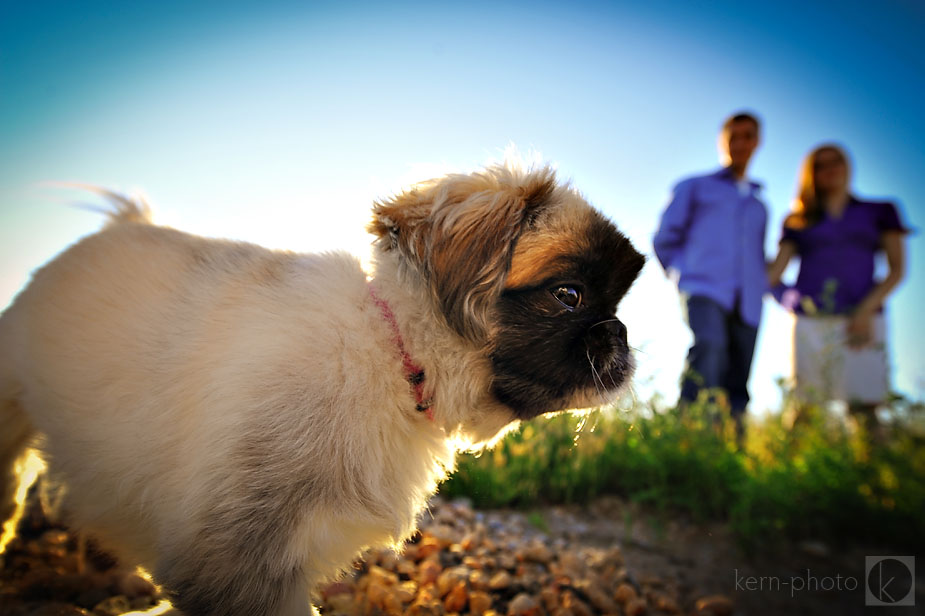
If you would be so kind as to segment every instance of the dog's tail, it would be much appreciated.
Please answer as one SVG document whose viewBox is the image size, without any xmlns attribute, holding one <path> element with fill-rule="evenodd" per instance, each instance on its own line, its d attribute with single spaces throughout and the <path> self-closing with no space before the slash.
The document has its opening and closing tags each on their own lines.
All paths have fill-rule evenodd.
<svg viewBox="0 0 925 616">
<path fill-rule="evenodd" d="M 152 224 L 152 213 L 151 208 L 144 196 L 139 194 L 131 196 L 100 188 L 95 191 L 110 202 L 111 208 L 107 213 L 109 225 L 129 223 Z"/>
<path fill-rule="evenodd" d="M 152 210 L 146 198 L 141 194 L 137 193 L 129 195 L 93 185 L 67 182 L 69 183 L 54 183 L 59 186 L 86 190 L 104 198 L 108 203 L 108 207 L 94 204 L 79 202 L 72 205 L 80 208 L 103 214 L 108 217 L 107 226 L 130 223 L 143 224 L 152 224 Z"/>
</svg>

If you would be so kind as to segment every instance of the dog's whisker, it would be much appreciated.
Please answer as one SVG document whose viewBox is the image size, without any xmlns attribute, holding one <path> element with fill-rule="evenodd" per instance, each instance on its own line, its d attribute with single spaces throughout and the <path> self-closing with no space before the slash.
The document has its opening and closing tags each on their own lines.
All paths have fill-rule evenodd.
<svg viewBox="0 0 925 616">
<path fill-rule="evenodd" d="M 588 328 L 589 330 L 600 325 L 603 325 L 609 323 L 615 322 L 619 322 L 619 318 L 612 318 L 610 319 L 606 319 L 593 324 Z"/>
<path fill-rule="evenodd" d="M 606 403 L 607 398 L 604 392 L 606 388 L 600 375 L 594 365 L 594 360 L 590 354 L 590 350 L 586 348 L 586 356 L 588 359 L 592 374 L 592 382 L 594 383 L 597 393 L 602 405 Z"/>
<path fill-rule="evenodd" d="M 637 406 L 639 402 L 637 392 L 635 386 L 631 385 L 628 389 L 631 396 L 633 408 Z"/>
<path fill-rule="evenodd" d="M 592 363 L 592 369 L 595 373 L 602 389 L 608 389 L 604 383 L 601 375 L 601 371 L 605 371 L 611 383 L 611 389 L 615 390 L 619 388 L 619 385 L 613 371 L 609 369 L 616 360 L 616 358 L 612 357 L 603 365 L 602 365 L 600 370 L 597 370 Z M 588 360 L 591 361 L 590 355 Z"/>
</svg>

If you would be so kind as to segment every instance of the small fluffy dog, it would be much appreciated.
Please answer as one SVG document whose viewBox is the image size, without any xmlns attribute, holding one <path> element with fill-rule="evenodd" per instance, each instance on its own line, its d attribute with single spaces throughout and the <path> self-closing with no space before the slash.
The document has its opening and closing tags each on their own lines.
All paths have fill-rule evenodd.
<svg viewBox="0 0 925 616">
<path fill-rule="evenodd" d="M 356 258 L 343 253 L 299 254 L 269 250 L 246 243 L 202 238 L 151 224 L 142 205 L 123 198 L 105 229 L 78 242 L 37 272 L 0 321 L 0 495 L 11 493 L 12 475 L 5 470 L 37 435 L 51 472 L 67 486 L 65 509 L 73 525 L 91 534 L 125 562 L 143 564 L 185 615 L 310 615 L 309 590 L 350 563 L 367 545 L 398 544 L 413 531 L 418 513 L 454 463 L 456 449 L 484 446 L 517 422 L 550 412 L 610 402 L 631 376 L 633 362 L 616 308 L 645 261 L 616 227 L 546 168 L 527 170 L 508 164 L 425 182 L 373 207 L 374 272 L 368 276 Z"/>
</svg>

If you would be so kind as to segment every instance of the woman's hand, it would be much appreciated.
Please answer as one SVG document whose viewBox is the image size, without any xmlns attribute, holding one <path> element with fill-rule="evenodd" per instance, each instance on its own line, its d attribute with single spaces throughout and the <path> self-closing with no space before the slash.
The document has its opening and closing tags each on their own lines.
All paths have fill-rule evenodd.
<svg viewBox="0 0 925 616">
<path fill-rule="evenodd" d="M 886 254 L 889 271 L 885 279 L 875 286 L 859 305 L 849 320 L 846 328 L 847 342 L 853 348 L 860 348 L 869 344 L 872 338 L 872 321 L 873 317 L 883 304 L 886 298 L 899 283 L 905 275 L 905 248 L 903 242 L 903 232 L 897 231 L 889 231 L 881 234 L 881 240 Z"/>
<path fill-rule="evenodd" d="M 870 345 L 873 337 L 873 331 L 872 327 L 873 314 L 865 310 L 861 310 L 854 313 L 849 319 L 847 323 L 846 330 L 847 343 L 851 348 L 858 349 Z"/>
</svg>

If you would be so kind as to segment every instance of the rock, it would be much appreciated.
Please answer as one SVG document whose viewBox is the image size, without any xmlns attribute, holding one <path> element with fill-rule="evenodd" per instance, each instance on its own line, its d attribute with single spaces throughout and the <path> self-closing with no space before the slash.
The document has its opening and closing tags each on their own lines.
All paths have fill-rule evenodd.
<svg viewBox="0 0 925 616">
<path fill-rule="evenodd" d="M 469 601 L 467 586 L 466 581 L 460 581 L 448 592 L 444 600 L 444 608 L 449 612 L 460 612 L 465 608 Z"/>
<path fill-rule="evenodd" d="M 476 557 L 467 555 L 463 557 L 462 564 L 472 569 L 483 569 L 485 564 L 482 560 Z"/>
<path fill-rule="evenodd" d="M 407 614 L 410 616 L 444 616 L 444 610 L 442 605 L 438 602 L 432 599 L 422 600 L 419 597 L 408 609 Z"/>
<path fill-rule="evenodd" d="M 567 576 L 573 580 L 581 579 L 585 574 L 587 570 L 587 566 L 581 557 L 573 551 L 567 550 L 559 554 L 558 563 L 552 564 L 551 567 L 556 573 Z"/>
<path fill-rule="evenodd" d="M 42 534 L 40 541 L 45 547 L 56 546 L 62 546 L 66 545 L 70 538 L 69 534 L 65 530 L 51 529 Z"/>
<path fill-rule="evenodd" d="M 47 564 L 35 563 L 30 561 L 27 566 L 30 568 L 19 582 L 21 590 L 21 598 L 28 600 L 59 601 L 68 601 L 78 596 L 85 591 L 98 586 L 95 579 L 73 573 L 62 574 L 47 566 Z"/>
<path fill-rule="evenodd" d="M 503 569 L 512 570 L 516 569 L 517 565 L 517 560 L 515 556 L 509 552 L 500 552 L 497 557 L 497 561 L 498 567 Z"/>
<path fill-rule="evenodd" d="M 73 602 L 78 606 L 90 609 L 107 599 L 110 595 L 107 589 L 101 588 L 89 588 L 80 593 Z"/>
<path fill-rule="evenodd" d="M 452 506 L 459 518 L 465 521 L 472 521 L 476 516 L 471 499 L 460 497 L 453 500 Z"/>
<path fill-rule="evenodd" d="M 108 598 L 96 605 L 93 609 L 94 616 L 118 616 L 131 610 L 131 604 L 127 597 L 121 595 L 117 595 Z"/>
<path fill-rule="evenodd" d="M 652 575 L 646 575 L 639 578 L 639 582 L 643 587 L 660 588 L 664 586 L 664 583 L 662 579 L 656 576 Z"/>
<path fill-rule="evenodd" d="M 90 613 L 78 607 L 62 603 L 50 603 L 26 612 L 21 613 L 28 614 L 28 616 L 90 616 Z"/>
<path fill-rule="evenodd" d="M 479 541 L 478 537 L 473 533 L 467 533 L 460 542 L 460 546 L 464 552 L 470 552 L 474 550 L 478 545 Z"/>
<path fill-rule="evenodd" d="M 371 604 L 378 607 L 383 607 L 385 603 L 385 599 L 390 593 L 389 587 L 384 584 L 379 580 L 373 580 L 368 585 L 366 589 L 366 597 Z"/>
<path fill-rule="evenodd" d="M 382 607 L 387 614 L 392 615 L 392 614 L 399 615 L 404 612 L 404 605 L 400 598 L 397 595 L 393 587 L 386 596 L 383 601 Z"/>
<path fill-rule="evenodd" d="M 492 603 L 492 598 L 488 593 L 474 589 L 469 595 L 469 607 L 470 613 L 476 616 L 483 616 L 486 612 L 490 610 Z"/>
<path fill-rule="evenodd" d="M 590 602 L 592 606 L 602 613 L 607 614 L 616 614 L 619 610 L 617 603 L 612 599 L 598 586 L 590 584 L 584 584 L 576 587 L 583 592 Z"/>
<path fill-rule="evenodd" d="M 367 575 L 371 583 L 372 582 L 378 582 L 384 585 L 389 586 L 397 585 L 399 580 L 397 574 L 381 567 L 373 565 L 368 568 Z"/>
<path fill-rule="evenodd" d="M 66 559 L 68 553 L 66 545 L 54 545 L 42 547 L 46 559 L 60 564 L 60 562 Z"/>
<path fill-rule="evenodd" d="M 411 603 L 415 598 L 418 591 L 418 584 L 413 581 L 407 581 L 400 584 L 394 591 L 395 596 L 403 603 Z"/>
<path fill-rule="evenodd" d="M 422 563 L 418 569 L 417 576 L 415 580 L 421 586 L 435 582 L 442 570 L 442 569 L 439 563 L 432 560 L 427 560 Z"/>
<path fill-rule="evenodd" d="M 644 598 L 638 597 L 628 601 L 624 606 L 624 613 L 628 616 L 643 616 L 647 611 L 648 606 Z"/>
<path fill-rule="evenodd" d="M 449 505 L 444 505 L 436 510 L 434 514 L 434 518 L 431 526 L 440 525 L 453 527 L 457 523 L 457 514 L 454 508 Z"/>
<path fill-rule="evenodd" d="M 679 606 L 676 600 L 668 596 L 659 594 L 654 596 L 652 601 L 656 609 L 669 614 L 679 614 L 681 611 Z"/>
<path fill-rule="evenodd" d="M 535 541 L 519 552 L 520 559 L 547 565 L 553 558 L 552 551 L 545 545 L 539 541 Z"/>
<path fill-rule="evenodd" d="M 545 610 L 550 613 L 558 608 L 559 598 L 559 594 L 555 588 L 547 586 L 540 591 L 540 600 Z"/>
<path fill-rule="evenodd" d="M 130 599 L 134 599 L 140 597 L 150 597 L 155 595 L 157 591 L 153 583 L 143 577 L 135 572 L 127 571 L 123 571 L 117 575 L 113 585 L 117 593 L 124 595 Z"/>
<path fill-rule="evenodd" d="M 425 535 L 415 547 L 413 556 L 414 560 L 419 561 L 424 560 L 438 553 L 441 548 L 440 541 L 436 538 L 430 535 Z"/>
<path fill-rule="evenodd" d="M 718 594 L 702 597 L 696 601 L 695 606 L 698 615 L 703 616 L 731 616 L 734 610 L 734 605 L 731 599 L 723 595 Z"/>
<path fill-rule="evenodd" d="M 418 593 L 416 597 L 416 602 L 428 600 L 427 601 L 435 600 L 439 599 L 436 588 L 435 584 L 428 584 L 430 585 L 421 586 Z"/>
<path fill-rule="evenodd" d="M 445 524 L 437 524 L 429 528 L 427 532 L 439 543 L 440 547 L 447 547 L 458 542 L 459 534 L 452 526 Z"/>
<path fill-rule="evenodd" d="M 147 596 L 140 596 L 131 600 L 131 609 L 134 611 L 145 611 L 157 605 L 157 601 L 153 597 Z"/>
<path fill-rule="evenodd" d="M 507 612 L 508 616 L 539 616 L 542 610 L 539 601 L 532 595 L 525 593 L 519 593 L 509 604 Z"/>
<path fill-rule="evenodd" d="M 406 577 L 410 579 L 414 577 L 418 566 L 412 561 L 403 557 L 396 564 L 395 570 L 398 575 Z"/>
<path fill-rule="evenodd" d="M 327 611 L 339 616 L 360 616 L 361 612 L 361 608 L 357 603 L 352 595 L 339 594 L 333 596 L 326 600 Z"/>
<path fill-rule="evenodd" d="M 466 584 L 469 579 L 470 571 L 467 567 L 459 566 L 442 571 L 436 580 L 436 584 L 439 596 L 443 597 L 460 583 Z"/>
<path fill-rule="evenodd" d="M 621 548 L 617 546 L 613 546 L 606 551 L 604 557 L 604 565 L 613 565 L 619 567 L 624 564 L 623 554 Z"/>
<path fill-rule="evenodd" d="M 614 598 L 619 604 L 624 605 L 630 601 L 637 598 L 638 594 L 633 586 L 624 582 L 618 586 L 614 594 Z"/>
<path fill-rule="evenodd" d="M 490 590 L 502 590 L 510 587 L 513 578 L 508 572 L 501 570 L 490 578 L 488 586 Z"/>
<path fill-rule="evenodd" d="M 571 591 L 566 591 L 562 593 L 561 600 L 561 608 L 574 616 L 593 616 L 593 611 L 585 602 L 580 599 Z"/>
<path fill-rule="evenodd" d="M 469 576 L 469 585 L 472 590 L 484 591 L 489 589 L 489 583 L 490 579 L 484 571 L 480 570 L 472 570 Z"/>
<path fill-rule="evenodd" d="M 466 551 L 460 543 L 454 543 L 448 547 L 449 553 L 461 560 L 464 556 Z"/>
<path fill-rule="evenodd" d="M 400 558 L 400 556 L 393 550 L 384 550 L 379 554 L 378 561 L 378 565 L 383 568 L 390 571 L 395 571 Z"/>
<path fill-rule="evenodd" d="M 831 551 L 824 542 L 807 540 L 800 543 L 798 546 L 800 550 L 809 555 L 814 557 L 823 559 L 828 557 Z"/>
</svg>

